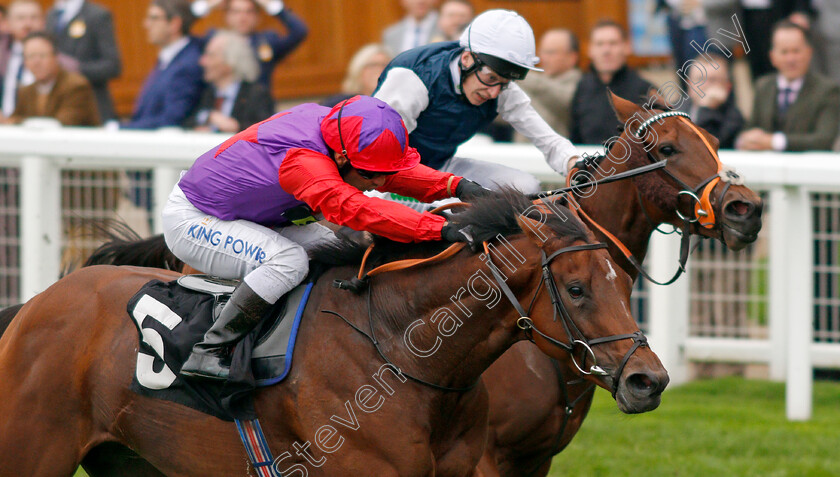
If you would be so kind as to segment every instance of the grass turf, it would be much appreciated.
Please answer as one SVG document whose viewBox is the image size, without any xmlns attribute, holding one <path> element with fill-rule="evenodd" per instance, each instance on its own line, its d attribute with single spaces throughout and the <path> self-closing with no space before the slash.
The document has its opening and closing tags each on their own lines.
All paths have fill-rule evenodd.
<svg viewBox="0 0 840 477">
<path fill-rule="evenodd" d="M 604 476 L 678 476 L 777 477 L 840 476 L 840 382 L 815 382 L 813 417 L 809 422 L 788 422 L 785 417 L 784 384 L 761 381 L 724 378 L 694 382 L 667 391 L 659 408 L 654 412 L 633 416 L 621 414 L 607 392 L 599 390 L 585 424 L 568 448 L 554 459 L 550 477 L 581 476 L 589 477 Z M 87 477 L 80 469 L 74 477 Z"/>
<path fill-rule="evenodd" d="M 646 415 L 626 416 L 618 411 L 614 402 L 606 392 L 599 391 L 585 424 L 568 448 L 554 459 L 550 476 L 704 476 L 754 476 L 767 477 L 790 476 L 839 476 L 840 470 L 840 382 L 815 382 L 813 417 L 809 422 L 788 422 L 785 417 L 784 384 L 726 378 L 694 382 L 665 392 L 660 408 Z"/>
</svg>

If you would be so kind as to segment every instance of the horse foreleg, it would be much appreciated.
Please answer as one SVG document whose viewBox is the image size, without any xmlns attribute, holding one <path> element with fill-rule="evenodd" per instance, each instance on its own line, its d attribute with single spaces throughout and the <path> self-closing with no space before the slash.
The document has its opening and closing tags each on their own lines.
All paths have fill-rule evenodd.
<svg viewBox="0 0 840 477">
<path fill-rule="evenodd" d="M 68 362 L 65 355 L 53 361 L 32 362 L 31 358 L 47 354 L 62 354 L 60 346 L 22 336 L 18 331 L 27 324 L 10 328 L 0 343 L 0 417 L 0 477 L 64 477 L 73 475 L 81 460 L 91 424 L 81 413 L 78 405 L 82 398 L 69 380 L 60 377 L 68 371 L 55 363 Z M 56 399 L 59 395 L 70 399 Z"/>
<path fill-rule="evenodd" d="M 164 477 L 166 476 L 137 454 L 121 444 L 108 442 L 95 447 L 85 457 L 82 462 L 82 467 L 90 477 L 112 477 L 118 475 L 122 477 Z"/>
</svg>

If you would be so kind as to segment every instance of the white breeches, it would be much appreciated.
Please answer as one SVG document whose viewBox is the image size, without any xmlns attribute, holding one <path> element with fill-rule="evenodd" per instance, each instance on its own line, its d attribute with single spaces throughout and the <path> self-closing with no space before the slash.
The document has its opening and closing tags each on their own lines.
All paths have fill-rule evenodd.
<svg viewBox="0 0 840 477">
<path fill-rule="evenodd" d="M 242 279 L 259 295 L 269 303 L 274 303 L 287 292 L 302 282 L 308 272 L 308 250 L 327 241 L 337 240 L 332 231 L 316 223 L 300 226 L 289 226 L 274 230 L 246 220 L 225 221 L 204 213 L 191 204 L 176 184 L 162 213 L 165 242 L 174 255 L 192 267 L 205 273 L 223 278 Z"/>
</svg>

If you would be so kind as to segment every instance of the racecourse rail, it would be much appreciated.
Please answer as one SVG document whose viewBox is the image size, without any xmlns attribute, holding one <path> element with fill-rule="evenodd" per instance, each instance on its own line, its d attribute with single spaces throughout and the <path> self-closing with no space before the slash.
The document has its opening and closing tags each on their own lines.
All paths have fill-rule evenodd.
<svg viewBox="0 0 840 477">
<path fill-rule="evenodd" d="M 786 409 L 789 420 L 809 420 L 812 410 L 812 368 L 840 368 L 840 339 L 814 340 L 815 284 L 813 206 L 815 194 L 840 194 L 840 156 L 836 153 L 790 153 L 721 151 L 722 161 L 745 175 L 748 187 L 763 191 L 771 211 L 763 226 L 762 238 L 766 238 L 765 274 L 761 297 L 766 303 L 765 333 L 757 337 L 713 337 L 691 332 L 690 302 L 693 284 L 691 273 L 683 276 L 676 284 L 666 287 L 648 286 L 644 322 L 652 346 L 668 369 L 673 385 L 689 380 L 689 362 L 755 363 L 768 365 L 770 379 L 786 381 Z M 199 155 L 223 141 L 227 135 L 192 133 L 175 130 L 150 132 L 68 128 L 0 127 L 0 167 L 18 171 L 19 196 L 18 201 L 20 264 L 20 300 L 27 300 L 57 280 L 62 249 L 62 171 L 73 170 L 99 171 L 152 170 L 152 230 L 160 233 L 160 210 L 182 170 L 188 168 Z M 547 166 L 540 152 L 530 145 L 497 144 L 475 139 L 461 147 L 458 155 L 511 165 L 534 174 L 548 186 L 558 184 L 558 176 Z M 674 236 L 654 235 L 646 265 L 655 277 L 669 277 L 675 269 L 680 246 Z M 839 263 L 827 263 L 833 276 L 840 275 Z M 832 278 L 832 297 L 839 292 L 836 278 Z M 586 152 L 595 152 L 597 147 L 583 147 Z M 830 311 L 840 314 L 840 304 Z"/>
</svg>

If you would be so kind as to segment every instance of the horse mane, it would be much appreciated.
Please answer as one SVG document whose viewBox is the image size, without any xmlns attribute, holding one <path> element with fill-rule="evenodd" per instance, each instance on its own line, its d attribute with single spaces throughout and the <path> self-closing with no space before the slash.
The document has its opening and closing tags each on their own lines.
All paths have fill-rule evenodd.
<svg viewBox="0 0 840 477">
<path fill-rule="evenodd" d="M 564 215 L 547 214 L 544 218 L 524 194 L 513 188 L 504 188 L 470 202 L 471 206 L 456 213 L 447 215 L 447 221 L 461 225 L 471 225 L 476 242 L 488 241 L 498 236 L 509 236 L 523 232 L 516 219 L 521 215 L 542 222 L 559 236 L 575 240 L 592 241 L 594 237 L 586 226 L 567 208 L 558 204 L 556 208 Z M 396 242 L 380 237 L 376 237 L 374 250 L 368 260 L 370 266 L 406 258 L 431 256 L 451 245 L 444 241 L 432 241 L 408 244 Z M 328 243 L 314 248 L 309 254 L 312 260 L 325 265 L 334 266 L 359 264 L 366 248 L 353 242 L 342 241 Z"/>
<path fill-rule="evenodd" d="M 162 236 L 157 235 L 142 239 L 128 224 L 118 220 L 104 220 L 91 223 L 99 233 L 107 237 L 107 241 L 93 252 L 81 267 L 96 265 L 130 265 L 147 267 L 164 268 L 171 270 L 180 270 L 183 266 L 183 262 L 170 252 Z"/>
</svg>

